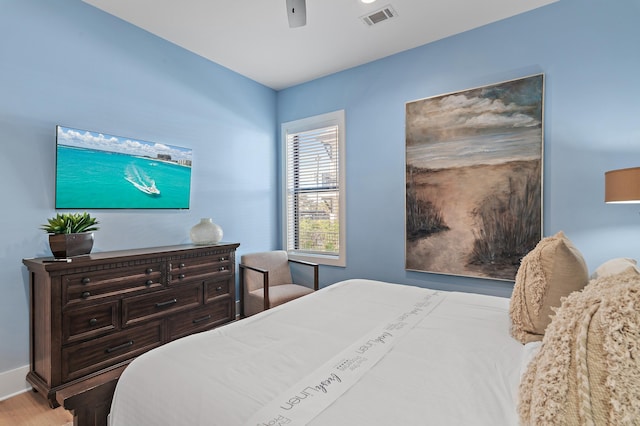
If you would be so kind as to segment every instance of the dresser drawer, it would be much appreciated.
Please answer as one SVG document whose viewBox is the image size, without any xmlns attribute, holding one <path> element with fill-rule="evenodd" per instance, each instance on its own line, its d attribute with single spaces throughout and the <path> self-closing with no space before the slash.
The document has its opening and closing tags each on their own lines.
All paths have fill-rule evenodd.
<svg viewBox="0 0 640 426">
<path fill-rule="evenodd" d="M 163 284 L 162 263 L 154 263 L 130 267 L 126 267 L 66 275 L 62 277 L 63 304 L 85 303 L 99 300 L 106 297 L 117 296 L 133 292 L 145 290 L 151 288 L 160 288 Z"/>
<path fill-rule="evenodd" d="M 233 318 L 231 300 L 229 299 L 208 304 L 200 308 L 175 315 L 168 319 L 168 337 L 170 341 L 193 333 L 206 330 L 225 323 L 230 322 Z"/>
<path fill-rule="evenodd" d="M 123 326 L 127 326 L 153 318 L 165 316 L 169 314 L 202 305 L 203 301 L 203 290 L 201 284 L 187 286 L 150 293 L 152 294 L 129 297 L 122 300 L 122 312 L 123 316 L 122 321 Z"/>
<path fill-rule="evenodd" d="M 80 308 L 70 309 L 63 313 L 62 320 L 63 344 L 98 336 L 116 329 L 119 324 L 118 310 L 119 304 L 118 300 L 111 302 Z"/>
<path fill-rule="evenodd" d="M 139 355 L 162 344 L 162 325 L 161 321 L 151 323 L 147 323 L 143 326 L 135 327 L 89 341 L 63 347 L 62 354 L 64 361 L 62 365 L 62 380 L 66 381 L 83 376 Z"/>
<path fill-rule="evenodd" d="M 57 396 L 96 386 L 102 387 L 101 378 L 115 368 L 125 365 L 134 358 L 175 338 L 213 328 L 235 319 L 235 252 L 239 243 L 220 243 L 209 245 L 186 244 L 91 253 L 85 256 L 77 256 L 70 262 L 51 262 L 50 258 L 22 259 L 28 270 L 30 318 L 30 367 L 26 379 L 38 393 L 48 399 L 51 407 L 59 405 Z"/>
<path fill-rule="evenodd" d="M 205 303 L 215 300 L 222 297 L 229 297 L 231 293 L 231 286 L 235 284 L 229 279 L 223 280 L 209 280 L 205 281 L 204 285 L 204 289 Z"/>
<path fill-rule="evenodd" d="M 214 276 L 227 275 L 232 273 L 231 256 L 227 253 L 197 258 L 187 258 L 176 261 L 169 264 L 168 280 L 169 284 L 177 284 L 187 282 L 200 281 Z"/>
</svg>

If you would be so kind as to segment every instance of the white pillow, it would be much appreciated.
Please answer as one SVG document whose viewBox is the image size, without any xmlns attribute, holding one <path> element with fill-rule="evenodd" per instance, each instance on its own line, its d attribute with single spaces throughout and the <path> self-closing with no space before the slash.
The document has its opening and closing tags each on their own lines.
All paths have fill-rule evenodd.
<svg viewBox="0 0 640 426">
<path fill-rule="evenodd" d="M 614 258 L 605 262 L 596 269 L 593 273 L 590 278 L 595 279 L 608 276 L 616 275 L 630 268 L 634 269 L 636 273 L 640 274 L 640 269 L 637 265 L 637 261 L 635 259 L 627 258 Z"/>
<path fill-rule="evenodd" d="M 542 341 L 532 341 L 534 342 L 529 342 L 524 345 L 522 355 L 520 369 L 520 376 L 521 378 L 526 371 L 528 366 L 539 351 L 542 344 Z"/>
</svg>

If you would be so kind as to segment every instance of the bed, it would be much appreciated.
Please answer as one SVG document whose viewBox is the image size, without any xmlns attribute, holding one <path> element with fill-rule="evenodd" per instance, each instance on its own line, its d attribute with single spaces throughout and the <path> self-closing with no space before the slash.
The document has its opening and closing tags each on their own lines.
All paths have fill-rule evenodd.
<svg viewBox="0 0 640 426">
<path fill-rule="evenodd" d="M 360 279 L 353 279 L 331 285 L 307 296 L 217 329 L 183 338 L 142 355 L 128 366 L 118 381 L 109 416 L 110 426 L 139 425 L 391 425 L 463 425 L 518 425 L 517 402 L 520 376 L 538 345 L 524 345 L 510 336 L 509 299 L 477 294 L 437 291 L 411 286 Z"/>
<path fill-rule="evenodd" d="M 601 264 L 590 276 L 582 254 L 562 232 L 544 238 L 521 261 L 510 299 L 477 294 L 437 291 L 411 286 L 360 279 L 344 281 L 251 317 L 212 330 L 173 341 L 84 383 L 61 390 L 57 396 L 74 414 L 74 424 L 98 426 L 225 425 L 277 426 L 282 425 L 557 425 L 640 425 L 640 268 L 633 258 L 615 258 Z"/>
</svg>

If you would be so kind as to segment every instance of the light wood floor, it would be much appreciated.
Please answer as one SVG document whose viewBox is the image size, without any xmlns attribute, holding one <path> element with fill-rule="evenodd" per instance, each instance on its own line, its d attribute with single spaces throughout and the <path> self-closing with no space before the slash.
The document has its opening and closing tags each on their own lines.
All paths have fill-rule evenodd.
<svg viewBox="0 0 640 426">
<path fill-rule="evenodd" d="M 61 407 L 54 409 L 50 408 L 45 398 L 35 392 L 29 391 L 0 402 L 0 426 L 61 426 L 73 423 L 73 417 L 70 412 Z"/>
</svg>

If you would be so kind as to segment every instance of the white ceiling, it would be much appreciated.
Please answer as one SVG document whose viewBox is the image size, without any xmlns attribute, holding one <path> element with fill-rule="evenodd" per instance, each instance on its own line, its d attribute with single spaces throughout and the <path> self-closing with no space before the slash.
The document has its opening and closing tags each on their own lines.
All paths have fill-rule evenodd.
<svg viewBox="0 0 640 426">
<path fill-rule="evenodd" d="M 378 0 L 371 4 L 364 4 L 359 0 L 307 0 L 307 26 L 289 29 L 285 0 L 82 0 L 171 42 L 269 87 L 278 90 L 356 66 L 549 4 L 559 0 Z M 366 25 L 360 18 L 389 5 L 397 12 L 397 17 L 373 26 Z"/>
</svg>

